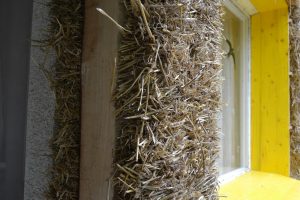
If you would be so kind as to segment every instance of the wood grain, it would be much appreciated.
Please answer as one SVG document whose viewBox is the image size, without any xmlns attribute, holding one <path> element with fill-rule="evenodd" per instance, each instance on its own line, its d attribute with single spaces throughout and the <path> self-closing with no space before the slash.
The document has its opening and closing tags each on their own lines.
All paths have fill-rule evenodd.
<svg viewBox="0 0 300 200">
<path fill-rule="evenodd" d="M 115 120 L 113 103 L 111 97 L 111 92 L 112 76 L 118 49 L 118 30 L 115 25 L 97 11 L 95 7 L 99 7 L 106 11 L 110 16 L 117 20 L 119 19 L 119 1 L 103 0 L 85 0 L 85 22 L 83 46 L 82 88 L 82 107 L 81 154 L 80 187 L 80 200 L 102 200 L 111 198 L 112 191 L 109 182 L 112 172 L 113 151 L 115 138 Z"/>
<path fill-rule="evenodd" d="M 290 154 L 289 121 L 289 64 L 288 53 L 289 45 L 288 22 L 288 8 L 258 14 L 252 17 L 252 51 L 252 77 L 251 84 L 252 90 L 251 121 L 252 125 L 251 128 L 252 134 L 251 139 L 252 143 L 251 150 L 251 161 L 252 169 L 255 170 L 279 174 L 289 176 Z"/>
</svg>

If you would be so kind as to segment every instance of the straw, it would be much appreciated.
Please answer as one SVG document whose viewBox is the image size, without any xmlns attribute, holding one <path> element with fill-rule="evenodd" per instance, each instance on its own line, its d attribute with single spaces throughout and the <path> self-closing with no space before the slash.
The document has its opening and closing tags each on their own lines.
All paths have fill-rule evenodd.
<svg viewBox="0 0 300 200">
<path fill-rule="evenodd" d="M 221 79 L 221 61 L 223 53 L 221 48 L 222 34 L 222 5 L 220 0 L 181 0 L 177 1 L 169 0 L 162 1 L 152 0 L 143 1 L 137 0 L 125 0 L 127 24 L 123 27 L 128 31 L 122 32 L 122 36 L 117 68 L 116 88 L 114 96 L 117 119 L 117 140 L 115 154 L 114 199 L 140 199 L 144 200 L 191 199 L 197 200 L 201 199 L 214 200 L 218 199 L 218 172 L 216 163 L 219 155 L 219 141 L 220 131 L 217 125 L 220 109 Z"/>
<path fill-rule="evenodd" d="M 290 22 L 290 117 L 291 149 L 291 176 L 300 180 L 300 5 L 299 1 L 292 0 L 294 1 L 289 1 L 290 8 L 290 16 L 289 14 Z"/>
<path fill-rule="evenodd" d="M 48 48 L 52 48 L 56 53 L 56 62 L 47 73 L 49 76 L 49 80 L 54 91 L 56 99 L 55 116 L 55 125 L 53 137 L 50 143 L 52 150 L 53 163 L 50 167 L 50 178 L 49 187 L 47 191 L 46 198 L 50 200 L 55 199 L 72 200 L 79 199 L 79 171 L 80 149 L 80 121 L 81 87 L 81 58 L 82 40 L 83 18 L 83 2 L 80 0 L 51 0 L 47 5 L 49 8 L 49 14 L 50 22 L 47 31 L 47 40 L 41 42 Z"/>
</svg>

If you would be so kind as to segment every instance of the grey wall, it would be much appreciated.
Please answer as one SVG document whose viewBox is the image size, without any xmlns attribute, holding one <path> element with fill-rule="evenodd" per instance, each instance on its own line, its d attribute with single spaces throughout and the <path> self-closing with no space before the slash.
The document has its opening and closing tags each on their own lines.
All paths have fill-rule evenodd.
<svg viewBox="0 0 300 200">
<path fill-rule="evenodd" d="M 30 49 L 32 6 L 32 0 L 13 0 L 5 1 L 1 0 L 0 3 L 0 63 L 0 79 L 1 83 L 0 92 L 1 103 L 0 116 L 1 125 L 0 129 L 1 147 L 0 192 L 0 200 L 19 200 L 23 199 L 24 183 L 24 173 L 26 120 L 27 96 L 29 63 L 30 57 L 29 53 Z"/>
<path fill-rule="evenodd" d="M 51 66 L 54 57 L 51 51 L 45 53 L 38 47 L 32 45 L 38 44 L 30 40 L 40 40 L 45 38 L 44 35 L 47 24 L 48 11 L 45 5 L 46 1 L 37 1 L 33 4 L 33 0 L 16 0 L 0 1 L 0 80 L 0 200 L 38 200 L 45 199 L 44 195 L 47 188 L 49 174 L 48 169 L 51 164 L 51 152 L 49 148 L 49 141 L 52 135 L 53 130 L 54 100 L 54 95 L 49 86 L 49 83 L 40 67 L 43 66 Z"/>
<path fill-rule="evenodd" d="M 44 67 L 48 68 L 53 62 L 54 55 L 51 49 L 47 49 L 43 52 L 40 47 L 36 47 L 37 42 L 32 42 L 31 55 L 29 82 L 27 124 L 26 149 L 25 183 L 24 200 L 41 200 L 46 198 L 44 196 L 47 189 L 49 171 L 48 170 L 51 163 L 51 151 L 49 148 L 49 140 L 51 139 L 53 132 L 53 123 L 54 107 L 55 103 L 54 99 L 54 95 L 49 86 L 49 82 L 39 67 Z M 45 4 L 50 0 L 46 0 L 42 1 L 34 1 L 33 7 L 32 24 L 32 40 L 40 40 L 45 39 L 45 33 L 48 23 L 48 10 Z"/>
</svg>

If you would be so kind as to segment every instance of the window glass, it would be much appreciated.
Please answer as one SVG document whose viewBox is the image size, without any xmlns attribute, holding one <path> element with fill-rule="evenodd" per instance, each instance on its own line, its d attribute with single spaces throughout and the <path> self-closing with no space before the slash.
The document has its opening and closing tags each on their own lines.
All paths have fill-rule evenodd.
<svg viewBox="0 0 300 200">
<path fill-rule="evenodd" d="M 242 28 L 243 22 L 227 9 L 225 13 L 224 30 L 224 36 L 223 47 L 226 54 L 223 60 L 223 76 L 224 78 L 222 90 L 222 98 L 223 106 L 221 127 L 222 131 L 221 144 L 221 152 L 220 173 L 224 174 L 234 170 L 242 167 L 241 160 L 242 151 L 241 140 L 242 138 L 241 129 L 241 108 L 240 93 L 241 89 L 240 70 L 242 66 L 243 61 L 241 48 L 243 47 Z"/>
</svg>

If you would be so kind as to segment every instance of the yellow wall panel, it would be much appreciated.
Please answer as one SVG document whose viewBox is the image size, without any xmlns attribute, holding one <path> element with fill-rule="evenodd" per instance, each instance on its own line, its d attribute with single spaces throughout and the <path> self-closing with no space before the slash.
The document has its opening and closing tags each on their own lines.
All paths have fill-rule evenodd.
<svg viewBox="0 0 300 200">
<path fill-rule="evenodd" d="M 290 147 L 289 134 L 289 73 L 288 50 L 289 45 L 288 40 L 288 10 L 285 8 L 283 9 L 260 13 L 251 17 L 251 21 L 252 31 L 251 35 L 252 39 L 252 91 L 251 109 L 252 113 L 251 121 L 252 135 L 251 155 L 252 169 L 255 170 L 281 174 L 289 176 L 289 151 Z"/>
<path fill-rule="evenodd" d="M 252 3 L 259 12 L 264 12 L 268 11 L 281 9 L 283 8 L 287 8 L 287 5 L 286 0 L 251 0 Z"/>
</svg>

